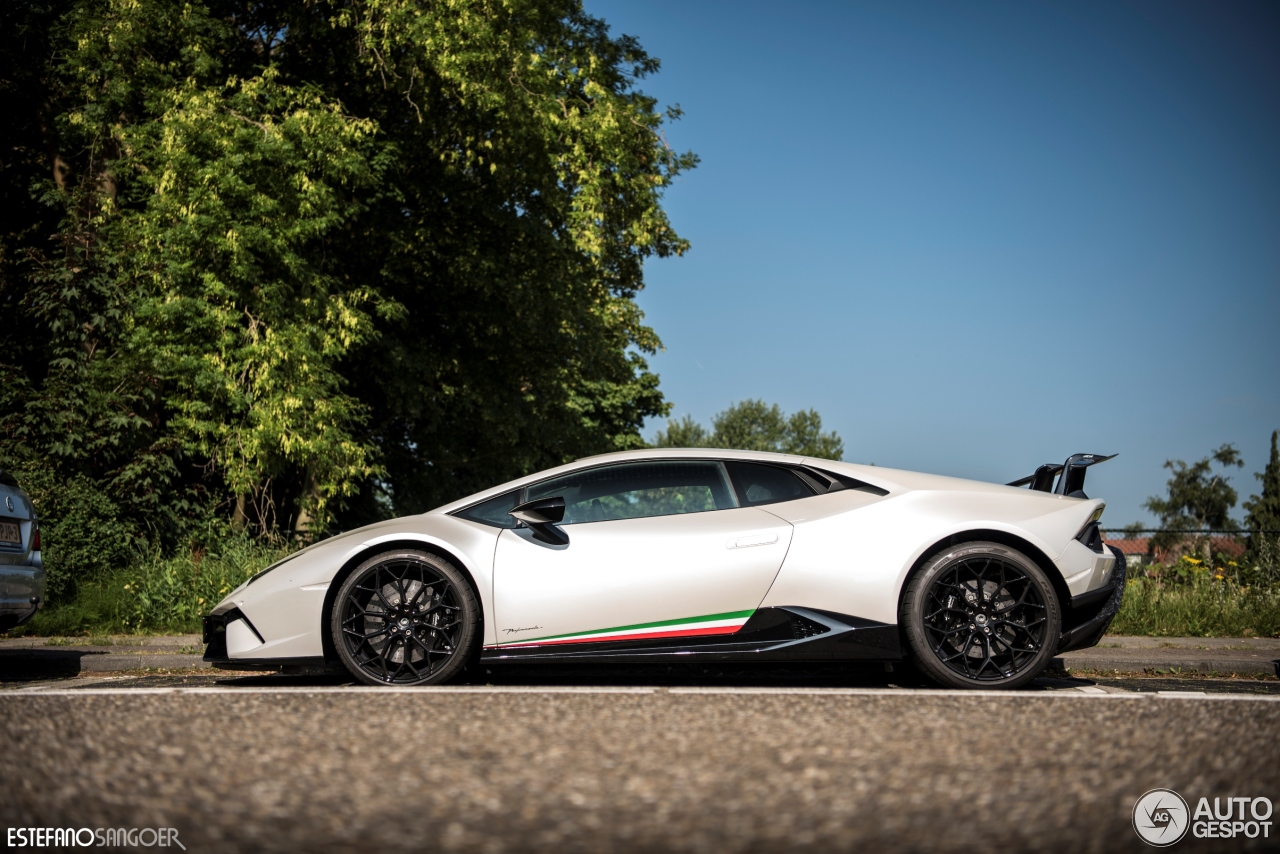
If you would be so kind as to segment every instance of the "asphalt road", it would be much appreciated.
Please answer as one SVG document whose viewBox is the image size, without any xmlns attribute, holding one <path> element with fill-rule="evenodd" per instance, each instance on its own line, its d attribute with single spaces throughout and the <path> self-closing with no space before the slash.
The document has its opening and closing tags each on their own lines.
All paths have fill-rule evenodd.
<svg viewBox="0 0 1280 854">
<path fill-rule="evenodd" d="M 395 691 L 355 688 L 331 677 L 234 679 L 198 675 L 47 682 L 0 691 L 6 743 L 0 767 L 0 806 L 5 826 L 174 827 L 188 851 L 651 851 L 1012 850 L 1079 851 L 1148 850 L 1129 826 L 1133 802 L 1150 788 L 1170 787 L 1194 802 L 1199 796 L 1280 798 L 1280 697 L 1128 693 L 1122 683 L 1047 680 L 1035 692 L 963 694 L 902 687 L 884 675 L 853 688 L 725 678 L 662 679 L 633 670 L 633 686 L 568 676 L 512 679 L 496 673 L 455 688 Z M 1177 850 L 1238 850 L 1244 843 L 1186 837 Z M 1280 850 L 1275 835 L 1252 846 Z M 1175 687 L 1208 688 L 1205 680 Z"/>
</svg>

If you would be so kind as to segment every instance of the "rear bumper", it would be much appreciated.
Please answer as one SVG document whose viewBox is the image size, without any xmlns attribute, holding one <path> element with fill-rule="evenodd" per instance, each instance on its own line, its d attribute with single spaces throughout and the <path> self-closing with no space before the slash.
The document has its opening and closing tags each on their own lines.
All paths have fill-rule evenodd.
<svg viewBox="0 0 1280 854">
<path fill-rule="evenodd" d="M 30 620 L 35 614 L 45 599 L 46 589 L 46 573 L 43 568 L 26 565 L 0 565 L 0 631 L 7 631 Z"/>
<path fill-rule="evenodd" d="M 1095 646 L 1107 631 L 1121 605 L 1125 588 L 1127 569 L 1124 555 L 1117 549 L 1108 547 L 1115 557 L 1115 564 L 1111 571 L 1106 586 L 1073 597 L 1068 610 L 1072 626 L 1064 631 L 1059 643 L 1058 653 Z"/>
</svg>

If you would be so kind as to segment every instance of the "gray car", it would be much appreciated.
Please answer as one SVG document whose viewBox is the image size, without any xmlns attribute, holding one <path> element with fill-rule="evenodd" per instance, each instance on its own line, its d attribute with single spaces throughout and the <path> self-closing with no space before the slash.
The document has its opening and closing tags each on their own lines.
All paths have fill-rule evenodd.
<svg viewBox="0 0 1280 854">
<path fill-rule="evenodd" d="M 0 631 L 8 631 L 30 620 L 44 601 L 46 589 L 46 574 L 42 564 L 38 517 L 29 496 L 19 488 L 17 481 L 9 474 L 0 469 Z"/>
</svg>

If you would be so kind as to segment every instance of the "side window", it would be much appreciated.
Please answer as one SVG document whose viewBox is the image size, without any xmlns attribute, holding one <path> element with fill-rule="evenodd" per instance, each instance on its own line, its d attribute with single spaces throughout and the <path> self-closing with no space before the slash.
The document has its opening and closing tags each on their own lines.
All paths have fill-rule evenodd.
<svg viewBox="0 0 1280 854">
<path fill-rule="evenodd" d="M 518 524 L 516 520 L 507 513 L 516 506 L 521 490 L 514 490 L 455 512 L 453 515 L 483 524 L 501 528 L 514 528 Z"/>
<path fill-rule="evenodd" d="M 563 524 L 569 524 L 703 512 L 738 506 L 721 465 L 708 461 L 656 461 L 614 465 L 584 470 L 528 487 L 528 500 L 554 496 L 562 496 L 567 504 Z"/>
<path fill-rule="evenodd" d="M 727 461 L 725 465 L 742 506 L 755 506 L 792 500 L 815 495 L 815 490 L 790 469 L 766 464 L 735 461 Z"/>
</svg>

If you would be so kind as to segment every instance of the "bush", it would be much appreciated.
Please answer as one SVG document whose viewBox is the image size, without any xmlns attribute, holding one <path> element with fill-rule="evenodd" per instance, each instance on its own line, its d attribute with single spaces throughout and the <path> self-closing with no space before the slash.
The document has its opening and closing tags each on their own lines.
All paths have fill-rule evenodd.
<svg viewBox="0 0 1280 854">
<path fill-rule="evenodd" d="M 1280 588 L 1260 585 L 1242 585 L 1224 576 L 1216 577 L 1212 571 L 1203 571 L 1174 582 L 1153 577 L 1136 577 L 1128 581 L 1120 610 L 1110 628 L 1110 633 L 1124 635 L 1204 637 L 1280 637 Z"/>
<path fill-rule="evenodd" d="M 28 633 L 46 635 L 167 632 L 188 633 L 200 631 L 201 617 L 237 585 L 289 553 L 289 547 L 263 544 L 241 535 L 224 539 L 214 550 L 194 549 L 169 558 L 156 551 L 135 551 L 131 562 L 80 584 L 74 599 L 41 611 L 25 628 Z"/>
<path fill-rule="evenodd" d="M 78 585 L 83 581 L 101 577 L 127 564 L 141 542 L 134 528 L 121 520 L 120 508 L 88 477 L 77 475 L 68 480 L 59 480 L 50 470 L 35 467 L 13 471 L 20 485 L 31 497 L 40 520 L 42 557 L 47 574 L 47 601 L 52 605 L 65 604 L 76 597 Z"/>
</svg>

